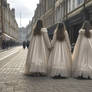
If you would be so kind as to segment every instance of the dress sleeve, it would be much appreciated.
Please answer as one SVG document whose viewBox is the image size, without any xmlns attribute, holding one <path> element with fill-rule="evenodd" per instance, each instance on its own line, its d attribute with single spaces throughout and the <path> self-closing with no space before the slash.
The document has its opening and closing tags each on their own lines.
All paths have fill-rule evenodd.
<svg viewBox="0 0 92 92">
<path fill-rule="evenodd" d="M 56 40 L 56 31 L 55 31 L 53 36 L 53 40 L 51 42 L 51 47 L 54 47 Z"/>
<path fill-rule="evenodd" d="M 80 29 L 79 34 L 79 36 L 78 37 L 75 45 L 74 50 L 72 57 L 72 61 L 73 65 L 72 67 L 72 71 L 76 71 L 75 70 L 77 63 L 77 61 L 79 53 L 80 45 L 82 39 L 83 33 Z"/>
<path fill-rule="evenodd" d="M 67 31 L 65 31 L 65 38 L 68 45 L 70 51 L 71 51 L 71 47 L 69 37 Z"/>
<path fill-rule="evenodd" d="M 30 37 L 30 41 L 29 48 L 30 48 L 32 42 L 33 36 L 33 31 L 32 29 Z"/>
<path fill-rule="evenodd" d="M 42 29 L 43 37 L 44 39 L 47 47 L 50 48 L 51 48 L 51 44 L 48 36 L 47 29 L 45 28 Z"/>
</svg>

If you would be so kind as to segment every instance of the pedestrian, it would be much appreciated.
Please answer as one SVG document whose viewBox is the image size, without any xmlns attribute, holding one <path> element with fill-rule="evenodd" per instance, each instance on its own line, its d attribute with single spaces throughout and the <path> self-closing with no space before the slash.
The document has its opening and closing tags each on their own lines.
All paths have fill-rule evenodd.
<svg viewBox="0 0 92 92">
<path fill-rule="evenodd" d="M 26 43 L 27 42 L 23 41 L 23 46 L 24 50 L 26 47 Z"/>
<path fill-rule="evenodd" d="M 26 45 L 28 49 L 29 47 L 30 41 L 27 40 Z"/>
<path fill-rule="evenodd" d="M 49 48 L 51 48 L 51 45 L 48 37 L 47 30 L 46 28 L 43 28 L 43 24 L 42 20 L 38 20 L 36 25 L 33 31 L 32 32 L 30 43 L 28 52 L 27 59 L 25 66 L 25 74 L 30 75 L 46 75 L 47 73 L 47 67 L 49 52 Z"/>
<path fill-rule="evenodd" d="M 55 31 L 54 32 L 54 36 L 52 41 L 51 42 L 52 49 L 51 52 L 49 59 L 48 66 L 48 72 L 49 76 L 53 77 L 54 78 L 66 78 L 71 76 L 71 61 L 72 63 L 71 54 L 71 48 L 69 39 L 68 34 L 65 28 L 65 25 L 62 23 L 58 23 L 58 24 Z"/>
<path fill-rule="evenodd" d="M 6 47 L 5 40 L 2 40 L 2 49 L 5 49 Z"/>
<path fill-rule="evenodd" d="M 83 24 L 82 28 L 80 29 L 78 38 L 74 49 L 73 58 L 73 70 L 72 68 L 73 72 L 73 77 L 80 78 L 91 78 L 92 80 L 92 27 L 89 21 L 85 21 Z"/>
</svg>

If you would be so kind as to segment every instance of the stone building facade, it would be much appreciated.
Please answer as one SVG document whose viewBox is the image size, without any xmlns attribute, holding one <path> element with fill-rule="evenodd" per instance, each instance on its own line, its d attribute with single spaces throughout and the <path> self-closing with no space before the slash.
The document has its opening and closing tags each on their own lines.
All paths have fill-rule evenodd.
<svg viewBox="0 0 92 92">
<path fill-rule="evenodd" d="M 1 39 L 2 29 L 1 17 L 1 11 L 2 13 L 1 8 L 1 0 L 0 1 L 0 49 L 1 47 L 1 41 L 2 43 Z"/>
<path fill-rule="evenodd" d="M 55 19 L 54 21 L 55 17 L 55 11 L 54 13 L 55 4 L 55 0 L 39 0 L 39 4 L 37 5 L 37 9 L 36 7 L 35 13 L 32 20 L 32 26 L 35 24 L 38 19 L 42 19 L 45 27 L 49 27 L 53 25 L 54 23 L 55 25 Z"/>
<path fill-rule="evenodd" d="M 0 36 L 2 31 L 1 30 L 1 0 L 0 1 Z"/>
<path fill-rule="evenodd" d="M 53 25 L 66 19 L 68 14 L 72 11 L 75 10 L 75 9 L 83 4 L 84 0 L 39 0 L 39 4 L 38 4 L 36 9 L 35 12 L 35 13 L 32 19 L 32 25 L 34 25 L 38 19 L 42 19 L 44 23 L 44 26 L 47 27 L 51 27 Z"/>
<path fill-rule="evenodd" d="M 19 28 L 18 30 L 18 25 L 15 18 L 15 9 L 10 9 L 10 6 L 7 2 L 7 0 L 2 0 L 1 5 L 1 14 L 0 12 L 1 16 L 0 15 L 1 19 L 1 28 L 0 26 L 1 30 L 1 33 L 2 37 L 0 38 L 1 40 L 1 44 L 4 40 L 4 42 L 11 42 L 9 41 L 14 42 L 12 41 L 17 42 L 18 42 L 18 32 Z"/>
<path fill-rule="evenodd" d="M 58 24 L 56 23 L 64 21 L 66 25 L 66 27 L 68 31 L 70 38 L 71 44 L 76 42 L 78 35 L 79 30 L 82 26 L 82 25 L 85 20 L 89 20 L 92 24 L 92 0 L 57 0 L 55 4 L 55 23 Z"/>
<path fill-rule="evenodd" d="M 32 28 L 32 24 L 30 20 L 29 23 L 26 28 L 26 40 L 30 41 L 31 37 L 30 39 L 31 35 L 30 37 L 32 30 L 31 26 Z"/>
<path fill-rule="evenodd" d="M 28 40 L 26 39 L 27 33 L 26 28 L 22 27 L 23 28 L 19 28 L 19 42 L 22 43 L 24 43 L 22 42 Z"/>
<path fill-rule="evenodd" d="M 71 43 L 75 43 L 77 39 L 78 35 L 78 33 L 80 29 L 81 28 L 84 21 L 87 20 L 89 20 L 92 24 L 92 0 L 77 0 L 77 2 L 74 2 L 74 5 L 76 6 L 72 7 L 71 11 L 67 13 L 66 24 L 70 37 L 70 39 Z"/>
<path fill-rule="evenodd" d="M 37 8 L 36 9 L 33 17 L 31 23 L 30 22 L 26 28 L 27 34 L 28 32 L 27 37 L 27 39 L 30 40 L 30 38 L 31 32 L 36 23 L 38 19 L 42 19 L 43 21 L 44 27 L 48 27 L 48 28 L 55 24 L 55 4 L 56 0 L 39 0 L 39 4 L 37 4 Z"/>
<path fill-rule="evenodd" d="M 73 12 L 78 10 L 76 9 L 78 8 L 84 4 L 84 0 L 57 0 L 55 4 L 55 23 L 61 22 L 66 19 L 68 19 L 66 18 L 71 16 L 68 16 L 71 12 L 75 13 Z M 70 15 L 72 16 L 74 15 Z"/>
<path fill-rule="evenodd" d="M 39 4 L 38 4 L 34 14 L 31 24 L 32 22 L 31 29 L 31 30 L 38 19 L 42 19 L 44 23 L 44 26 L 47 27 L 50 32 L 48 33 L 52 35 L 51 32 L 51 31 L 55 29 L 57 23 L 62 22 L 64 21 L 70 37 L 71 44 L 76 42 L 78 35 L 79 30 L 81 27 L 84 21 L 87 19 L 92 23 L 92 0 L 39 0 Z"/>
</svg>

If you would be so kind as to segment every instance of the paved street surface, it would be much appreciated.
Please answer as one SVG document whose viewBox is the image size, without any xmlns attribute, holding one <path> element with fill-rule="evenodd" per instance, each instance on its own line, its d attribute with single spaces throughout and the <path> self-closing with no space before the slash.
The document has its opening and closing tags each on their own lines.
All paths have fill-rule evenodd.
<svg viewBox="0 0 92 92">
<path fill-rule="evenodd" d="M 21 47 L 16 47 L 14 48 L 8 49 L 4 51 L 0 52 L 0 60 L 5 58 L 13 54 L 14 53 L 16 53 L 20 48 Z"/>
<path fill-rule="evenodd" d="M 11 57 L 11 58 L 8 63 L 7 63 L 1 67 L 0 68 L 0 92 L 92 92 L 92 80 L 79 80 L 71 78 L 67 79 L 61 79 L 61 80 L 59 79 L 55 80 L 51 78 L 45 77 L 34 77 L 34 78 L 29 76 L 25 76 L 24 73 L 24 67 L 26 59 L 27 54 L 27 50 L 28 49 L 24 50 L 21 48 L 20 47 L 20 52 L 15 55 L 16 56 Z M 8 51 L 7 53 L 9 53 Z"/>
<path fill-rule="evenodd" d="M 11 59 L 12 56 L 12 59 L 15 55 L 19 53 L 21 47 L 15 47 L 13 48 L 12 48 L 2 52 L 0 52 L 0 68 L 4 65 L 8 63 Z"/>
</svg>

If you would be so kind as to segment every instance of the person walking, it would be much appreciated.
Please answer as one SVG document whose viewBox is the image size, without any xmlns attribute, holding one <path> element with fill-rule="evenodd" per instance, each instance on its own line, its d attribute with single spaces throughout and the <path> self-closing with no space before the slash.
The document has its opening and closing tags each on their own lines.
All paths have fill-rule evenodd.
<svg viewBox="0 0 92 92">
<path fill-rule="evenodd" d="M 48 66 L 48 72 L 49 76 L 53 77 L 54 78 L 60 78 L 58 77 L 62 78 L 66 78 L 71 76 L 71 64 L 72 66 L 71 62 L 72 64 L 71 53 L 71 48 L 69 39 L 68 34 L 65 28 L 65 25 L 63 23 L 59 23 L 57 26 L 56 31 L 55 29 L 53 40 L 51 42 L 52 49 L 51 52 L 49 59 Z"/>
<path fill-rule="evenodd" d="M 49 48 L 51 48 L 51 46 L 47 32 L 47 29 L 45 28 L 43 28 L 43 24 L 42 20 L 38 20 L 36 25 L 32 32 L 30 43 L 30 44 L 28 52 L 27 59 L 25 66 L 25 74 L 28 75 L 46 75 L 47 73 L 48 58 L 49 54 Z"/>
<path fill-rule="evenodd" d="M 24 50 L 26 47 L 26 43 L 27 42 L 23 41 L 23 46 Z"/>
<path fill-rule="evenodd" d="M 74 49 L 73 56 L 73 70 L 72 68 L 73 73 L 73 77 L 80 78 L 91 78 L 92 80 L 92 27 L 89 21 L 85 21 L 83 24 L 82 28 L 80 29 L 78 38 Z"/>
<path fill-rule="evenodd" d="M 30 41 L 27 40 L 26 45 L 28 49 L 29 47 Z"/>
</svg>

